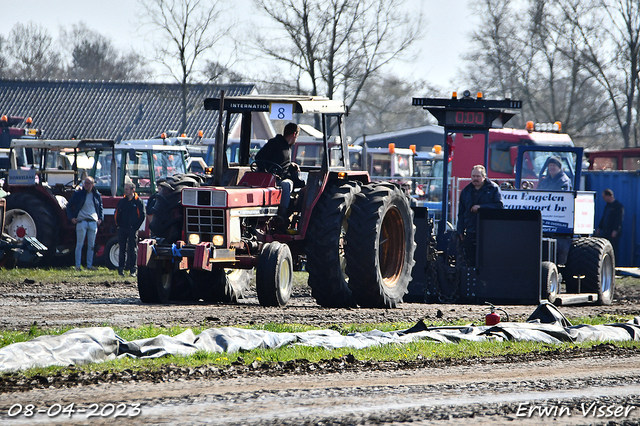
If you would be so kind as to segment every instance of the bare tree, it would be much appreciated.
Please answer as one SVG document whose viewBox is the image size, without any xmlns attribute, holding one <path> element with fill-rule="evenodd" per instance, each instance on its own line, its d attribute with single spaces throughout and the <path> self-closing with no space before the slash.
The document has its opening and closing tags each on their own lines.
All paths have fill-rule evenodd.
<svg viewBox="0 0 640 426">
<path fill-rule="evenodd" d="M 614 117 L 623 140 L 624 147 L 638 146 L 639 131 L 638 118 L 640 71 L 639 67 L 640 43 L 640 6 L 637 1 L 625 0 L 594 0 L 587 2 L 580 2 L 576 0 L 563 0 L 563 10 L 578 30 L 579 41 L 583 60 L 591 74 L 604 90 L 612 107 Z"/>
<path fill-rule="evenodd" d="M 62 28 L 60 38 L 63 45 L 69 46 L 71 61 L 67 69 L 66 73 L 69 78 L 96 80 L 119 80 L 132 81 L 145 79 L 150 73 L 145 69 L 143 58 L 134 52 L 124 55 L 120 54 L 109 39 L 98 33 L 89 29 L 83 22 L 74 25 L 69 33 Z"/>
<path fill-rule="evenodd" d="M 465 57 L 469 62 L 466 79 L 475 87 L 491 96 L 519 98 L 524 102 L 522 114 L 513 120 L 512 125 L 523 126 L 525 120 L 544 122 L 561 121 L 566 131 L 585 144 L 591 143 L 593 135 L 600 135 L 608 131 L 604 124 L 610 113 L 609 105 L 598 84 L 583 63 L 581 49 L 575 42 L 577 29 L 573 20 L 567 18 L 559 2 L 548 0 L 528 0 L 524 5 L 519 3 L 516 11 L 513 0 L 486 0 L 475 4 L 475 11 L 485 17 L 490 24 L 472 32 L 473 50 Z"/>
<path fill-rule="evenodd" d="M 228 35 L 232 24 L 228 19 L 224 19 L 223 0 L 140 0 L 144 10 L 143 23 L 151 27 L 152 33 L 157 35 L 154 39 L 154 48 L 157 60 L 182 87 L 181 95 L 182 113 L 182 120 L 180 132 L 186 130 L 189 112 L 195 105 L 187 105 L 188 84 L 193 82 L 204 70 L 204 64 L 200 65 L 200 59 Z"/>
<path fill-rule="evenodd" d="M 347 134 L 357 135 L 387 132 L 422 126 L 426 125 L 429 118 L 422 110 L 411 105 L 410 99 L 415 96 L 435 96 L 438 91 L 424 82 L 408 82 L 389 74 L 371 77 L 365 85 L 362 96 L 351 112 L 351 119 L 347 121 Z"/>
<path fill-rule="evenodd" d="M 298 93 L 326 96 L 333 99 L 335 95 L 343 98 L 350 108 L 357 102 L 368 79 L 390 63 L 406 56 L 407 50 L 421 35 L 422 15 L 411 15 L 403 10 L 404 0 L 255 0 L 255 4 L 276 23 L 279 29 L 278 33 L 269 32 L 269 36 L 257 35 L 254 46 L 263 54 L 289 67 L 291 79 Z"/>
<path fill-rule="evenodd" d="M 7 41 L 5 37 L 4 36 L 0 35 L 0 78 L 3 78 L 8 77 L 7 72 L 7 61 L 8 63 L 7 57 L 5 53 L 5 51 L 7 47 Z"/>
<path fill-rule="evenodd" d="M 207 81 L 211 82 L 215 82 L 219 84 L 239 83 L 246 80 L 246 79 L 243 75 L 232 70 L 227 66 L 216 61 L 210 61 L 212 60 L 206 62 L 204 69 L 204 73 Z"/>
<path fill-rule="evenodd" d="M 471 32 L 471 44 L 474 48 L 463 58 L 470 63 L 465 77 L 472 85 L 490 96 L 519 95 L 516 91 L 519 86 L 517 79 L 521 73 L 518 69 L 519 55 L 524 52 L 523 44 L 517 36 L 517 23 L 514 19 L 516 15 L 511 6 L 513 0 L 485 0 L 469 4 L 474 13 L 484 17 L 486 24 Z"/>
<path fill-rule="evenodd" d="M 17 23 L 12 29 L 9 35 L 7 45 L 8 59 L 12 76 L 26 79 L 43 78 L 51 78 L 59 76 L 61 72 L 61 55 L 53 48 L 52 38 L 47 31 L 42 26 L 31 23 L 26 24 Z"/>
</svg>

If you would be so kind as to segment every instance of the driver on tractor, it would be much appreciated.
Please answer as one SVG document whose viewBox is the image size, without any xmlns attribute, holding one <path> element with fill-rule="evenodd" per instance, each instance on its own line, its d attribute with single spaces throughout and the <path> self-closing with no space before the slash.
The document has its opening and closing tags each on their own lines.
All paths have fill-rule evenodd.
<svg viewBox="0 0 640 426">
<path fill-rule="evenodd" d="M 537 189 L 541 190 L 564 191 L 572 191 L 572 184 L 571 180 L 563 170 L 562 167 L 562 160 L 556 156 L 552 156 L 547 161 L 547 175 L 539 181 L 538 187 Z"/>
<path fill-rule="evenodd" d="M 255 157 L 255 161 L 259 171 L 271 173 L 278 176 L 278 181 L 282 189 L 282 196 L 278 214 L 288 223 L 289 206 L 293 189 L 298 188 L 304 188 L 305 182 L 299 178 L 300 169 L 298 165 L 291 161 L 291 147 L 296 143 L 299 132 L 299 126 L 295 123 L 288 123 L 285 127 L 282 135 L 280 134 L 269 140 L 258 152 Z"/>
</svg>

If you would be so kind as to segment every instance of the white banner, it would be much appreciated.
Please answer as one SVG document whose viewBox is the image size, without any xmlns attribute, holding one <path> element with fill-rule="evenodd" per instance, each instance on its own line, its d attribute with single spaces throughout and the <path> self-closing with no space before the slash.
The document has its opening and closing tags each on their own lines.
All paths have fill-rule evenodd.
<svg viewBox="0 0 640 426">
<path fill-rule="evenodd" d="M 568 192 L 526 191 L 522 190 L 501 190 L 505 209 L 541 210 L 543 225 L 543 232 L 560 233 L 573 233 L 574 221 L 574 192 Z"/>
</svg>

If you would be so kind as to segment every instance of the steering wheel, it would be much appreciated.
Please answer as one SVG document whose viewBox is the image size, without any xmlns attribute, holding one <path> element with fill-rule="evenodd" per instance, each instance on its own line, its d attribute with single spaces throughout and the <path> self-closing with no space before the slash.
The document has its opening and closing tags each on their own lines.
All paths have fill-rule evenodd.
<svg viewBox="0 0 640 426">
<path fill-rule="evenodd" d="M 280 164 L 266 160 L 255 160 L 251 165 L 251 171 L 264 171 L 272 174 L 276 176 L 281 178 L 284 174 L 284 169 Z"/>
</svg>

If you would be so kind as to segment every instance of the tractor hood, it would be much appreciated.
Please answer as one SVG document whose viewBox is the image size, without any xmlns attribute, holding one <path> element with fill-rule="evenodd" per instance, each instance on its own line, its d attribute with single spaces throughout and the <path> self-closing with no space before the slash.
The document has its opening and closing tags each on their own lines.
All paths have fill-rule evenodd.
<svg viewBox="0 0 640 426">
<path fill-rule="evenodd" d="M 185 206 L 207 208 L 227 208 L 250 207 L 275 206 L 279 205 L 281 197 L 281 189 L 272 187 L 267 188 L 227 187 L 201 187 L 199 188 L 185 188 L 182 193 L 182 204 Z"/>
</svg>

